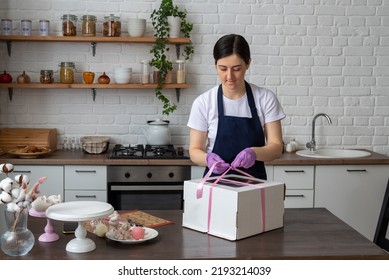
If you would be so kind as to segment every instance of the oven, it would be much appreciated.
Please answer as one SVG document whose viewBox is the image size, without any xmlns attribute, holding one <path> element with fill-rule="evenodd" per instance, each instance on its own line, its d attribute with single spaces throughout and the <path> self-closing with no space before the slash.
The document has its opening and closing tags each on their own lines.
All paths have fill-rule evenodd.
<svg viewBox="0 0 389 280">
<path fill-rule="evenodd" d="M 191 176 L 191 169 L 190 165 L 173 165 L 111 165 L 107 167 L 108 195 L 108 202 L 113 206 L 115 210 L 126 210 L 130 209 L 145 210 L 170 210 L 183 209 L 183 185 L 185 180 L 190 180 Z M 168 159 L 174 161 L 174 159 L 189 159 L 188 155 L 183 149 L 175 148 L 171 145 L 165 146 L 158 146 L 140 145 L 130 146 L 116 145 L 111 153 L 110 159 Z"/>
</svg>

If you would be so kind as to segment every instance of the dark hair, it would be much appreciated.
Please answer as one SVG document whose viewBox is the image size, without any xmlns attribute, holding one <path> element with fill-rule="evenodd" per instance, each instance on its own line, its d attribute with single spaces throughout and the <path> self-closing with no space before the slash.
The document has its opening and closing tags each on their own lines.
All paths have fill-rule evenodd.
<svg viewBox="0 0 389 280">
<path fill-rule="evenodd" d="M 213 54 L 215 61 L 215 65 L 219 59 L 235 54 L 242 58 L 247 65 L 250 61 L 250 48 L 247 42 L 243 36 L 234 34 L 229 34 L 231 35 L 226 35 L 220 38 L 216 43 L 213 50 Z"/>
</svg>

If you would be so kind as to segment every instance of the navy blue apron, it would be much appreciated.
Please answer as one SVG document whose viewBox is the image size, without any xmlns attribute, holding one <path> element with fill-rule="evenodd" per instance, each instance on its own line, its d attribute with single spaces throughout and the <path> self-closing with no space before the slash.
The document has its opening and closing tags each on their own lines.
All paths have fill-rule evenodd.
<svg viewBox="0 0 389 280">
<path fill-rule="evenodd" d="M 250 85 L 246 81 L 245 83 L 247 96 L 252 118 L 243 117 L 227 116 L 224 115 L 223 98 L 222 86 L 220 85 L 218 89 L 218 126 L 216 138 L 212 152 L 219 155 L 224 161 L 231 164 L 239 152 L 249 147 L 261 147 L 265 145 L 265 139 L 262 127 L 256 108 L 254 99 Z M 267 178 L 265 167 L 263 161 L 256 161 L 254 165 L 247 169 L 240 167 L 239 169 L 248 173 L 254 177 L 266 180 Z M 241 173 L 231 170 L 227 174 L 241 174 Z M 208 166 L 205 170 L 204 175 L 209 171 Z M 212 176 L 218 176 L 221 174 L 212 174 Z"/>
</svg>

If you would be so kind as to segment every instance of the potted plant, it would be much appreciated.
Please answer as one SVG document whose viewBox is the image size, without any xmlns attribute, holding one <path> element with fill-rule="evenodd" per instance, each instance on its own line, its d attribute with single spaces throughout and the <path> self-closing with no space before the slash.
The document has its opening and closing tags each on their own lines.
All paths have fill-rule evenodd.
<svg viewBox="0 0 389 280">
<path fill-rule="evenodd" d="M 153 55 L 150 65 L 155 67 L 159 73 L 159 77 L 156 89 L 156 96 L 163 104 L 163 114 L 168 115 L 176 110 L 177 108 L 176 104 L 172 103 L 168 98 L 163 95 L 162 89 L 167 73 L 173 69 L 173 64 L 169 57 L 169 47 L 167 43 L 168 42 L 170 27 L 169 29 L 168 17 L 173 16 L 181 18 L 180 29 L 184 38 L 190 38 L 190 33 L 193 28 L 193 24 L 186 21 L 186 17 L 187 15 L 186 10 L 181 10 L 178 6 L 173 4 L 173 0 L 162 0 L 159 8 L 152 11 L 151 18 L 152 24 L 155 30 L 154 36 L 156 40 L 150 51 Z M 184 48 L 182 54 L 185 60 L 188 60 L 194 52 L 192 43 L 190 41 Z"/>
</svg>

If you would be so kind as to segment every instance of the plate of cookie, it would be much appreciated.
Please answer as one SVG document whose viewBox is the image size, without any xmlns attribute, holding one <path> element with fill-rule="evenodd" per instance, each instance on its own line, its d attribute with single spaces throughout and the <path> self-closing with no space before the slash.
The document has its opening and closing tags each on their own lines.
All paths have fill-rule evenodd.
<svg viewBox="0 0 389 280">
<path fill-rule="evenodd" d="M 42 157 L 41 156 L 49 153 L 52 151 L 46 146 L 42 146 L 28 145 L 30 146 L 25 146 L 25 147 L 12 150 L 9 150 L 8 153 L 11 154 L 18 156 L 20 158 L 30 159 Z"/>
</svg>

